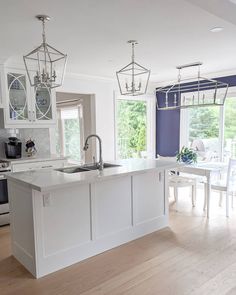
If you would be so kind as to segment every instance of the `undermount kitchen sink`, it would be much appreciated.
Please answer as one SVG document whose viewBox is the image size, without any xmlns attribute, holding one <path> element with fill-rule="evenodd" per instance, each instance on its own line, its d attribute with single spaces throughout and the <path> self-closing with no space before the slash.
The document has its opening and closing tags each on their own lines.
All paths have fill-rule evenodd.
<svg viewBox="0 0 236 295">
<path fill-rule="evenodd" d="M 83 166 L 82 167 L 82 168 L 90 170 L 97 170 L 98 168 L 99 167 L 95 164 L 87 164 Z M 104 163 L 103 166 L 104 169 L 109 168 L 117 167 L 122 166 L 117 164 Z"/>
<path fill-rule="evenodd" d="M 94 170 L 98 170 L 98 166 L 95 164 L 85 164 L 87 165 L 71 167 L 56 169 L 56 171 L 60 171 L 61 172 L 70 174 L 75 173 L 86 172 Z M 117 167 L 122 166 L 117 164 L 104 163 L 103 169 Z"/>
<path fill-rule="evenodd" d="M 54 170 L 59 171 L 65 173 L 70 173 L 68 174 L 73 173 L 86 172 L 91 170 L 84 168 L 76 166 L 77 167 L 72 167 L 62 168 L 56 169 Z"/>
</svg>

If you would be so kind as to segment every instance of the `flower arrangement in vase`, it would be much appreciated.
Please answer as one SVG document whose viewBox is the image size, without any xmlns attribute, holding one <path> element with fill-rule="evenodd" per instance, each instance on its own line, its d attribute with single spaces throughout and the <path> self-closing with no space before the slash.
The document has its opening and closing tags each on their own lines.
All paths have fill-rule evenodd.
<svg viewBox="0 0 236 295">
<path fill-rule="evenodd" d="M 196 163 L 197 161 L 197 154 L 193 149 L 185 147 L 184 145 L 181 149 L 181 150 L 178 154 L 177 152 L 176 158 L 178 162 L 182 162 L 188 164 Z"/>
</svg>

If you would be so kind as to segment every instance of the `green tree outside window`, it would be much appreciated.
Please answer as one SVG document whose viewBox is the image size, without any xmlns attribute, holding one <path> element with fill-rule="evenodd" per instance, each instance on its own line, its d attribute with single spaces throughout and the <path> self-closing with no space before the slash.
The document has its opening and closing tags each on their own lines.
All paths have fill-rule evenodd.
<svg viewBox="0 0 236 295">
<path fill-rule="evenodd" d="M 146 101 L 121 100 L 117 100 L 117 138 L 118 156 L 123 159 L 128 158 L 137 158 L 142 156 L 141 153 L 146 151 L 147 123 L 147 116 L 146 114 L 147 110 Z"/>
</svg>

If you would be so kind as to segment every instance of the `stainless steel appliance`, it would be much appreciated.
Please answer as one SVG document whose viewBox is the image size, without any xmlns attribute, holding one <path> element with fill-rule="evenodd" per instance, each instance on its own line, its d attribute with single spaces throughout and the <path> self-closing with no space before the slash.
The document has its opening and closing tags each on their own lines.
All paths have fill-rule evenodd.
<svg viewBox="0 0 236 295">
<path fill-rule="evenodd" d="M 6 225 L 9 224 L 9 207 L 8 198 L 7 181 L 5 177 L 5 173 L 11 171 L 10 164 L 10 162 L 6 161 L 1 161 L 0 159 L 0 226 Z"/>
</svg>

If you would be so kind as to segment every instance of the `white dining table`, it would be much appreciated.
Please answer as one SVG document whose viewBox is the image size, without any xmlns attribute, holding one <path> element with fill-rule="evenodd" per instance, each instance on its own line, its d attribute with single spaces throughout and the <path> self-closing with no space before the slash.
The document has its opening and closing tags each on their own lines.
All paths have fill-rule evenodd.
<svg viewBox="0 0 236 295">
<path fill-rule="evenodd" d="M 206 177 L 207 185 L 207 218 L 209 218 L 210 210 L 211 190 L 212 179 L 212 175 L 215 173 L 219 173 L 227 168 L 228 166 L 226 163 L 222 162 L 198 162 L 200 163 L 192 164 L 187 164 L 179 165 L 176 170 L 179 172 L 190 174 L 194 174 L 194 175 Z"/>
</svg>

